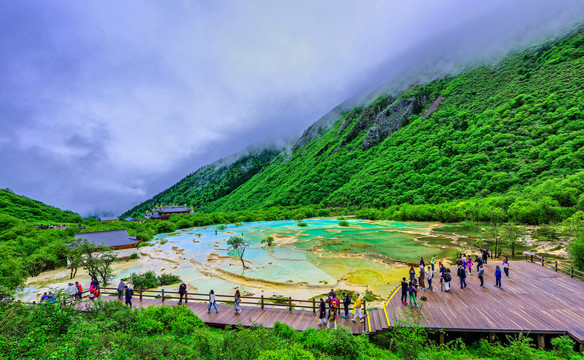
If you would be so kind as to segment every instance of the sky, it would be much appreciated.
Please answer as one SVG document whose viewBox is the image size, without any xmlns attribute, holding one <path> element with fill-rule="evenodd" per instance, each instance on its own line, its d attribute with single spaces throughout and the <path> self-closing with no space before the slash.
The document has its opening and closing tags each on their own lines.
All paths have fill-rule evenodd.
<svg viewBox="0 0 584 360">
<path fill-rule="evenodd" d="M 337 105 L 350 98 L 383 89 L 395 91 L 412 83 L 425 81 L 447 74 L 454 74 L 479 62 L 494 62 L 511 51 L 524 48 L 562 33 L 584 22 L 584 0 L 501 0 L 479 1 L 468 0 L 350 1 L 341 0 L 247 1 L 104 1 L 84 2 L 38 0 L 0 2 L 0 142 L 0 187 L 54 206 L 87 215 L 118 215 L 161 191 L 203 166 L 249 147 L 293 142 L 306 128 Z"/>
</svg>

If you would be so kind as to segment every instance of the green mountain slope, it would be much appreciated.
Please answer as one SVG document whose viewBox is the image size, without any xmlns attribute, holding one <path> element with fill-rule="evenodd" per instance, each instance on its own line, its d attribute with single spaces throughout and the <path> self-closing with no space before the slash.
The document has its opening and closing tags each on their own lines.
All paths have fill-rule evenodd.
<svg viewBox="0 0 584 360">
<path fill-rule="evenodd" d="M 83 219 L 79 215 L 70 211 L 64 211 L 35 200 L 30 199 L 26 197 L 18 195 L 7 189 L 0 189 L 0 216 L 6 216 L 29 222 L 39 222 L 68 223 L 79 222 Z"/>
<path fill-rule="evenodd" d="M 219 160 L 192 173 L 171 187 L 158 194 L 151 199 L 136 206 L 125 213 L 122 217 L 130 216 L 137 217 L 159 204 L 187 204 L 198 209 L 220 198 L 228 195 L 235 189 L 260 172 L 280 153 L 281 149 L 274 149 L 270 148 L 257 151 L 252 151 L 241 156 L 234 156 Z"/>
<path fill-rule="evenodd" d="M 479 66 L 458 76 L 439 80 L 420 86 L 414 86 L 394 96 L 381 96 L 365 107 L 356 107 L 339 115 L 336 121 L 309 128 L 290 151 L 281 153 L 260 173 L 251 178 L 226 195 L 197 202 L 198 208 L 204 211 L 226 211 L 263 208 L 277 205 L 288 206 L 312 205 L 373 207 L 382 208 L 403 204 L 437 204 L 460 199 L 495 198 L 505 193 L 502 207 L 506 210 L 515 203 L 524 201 L 549 202 L 550 207 L 575 208 L 583 204 L 584 176 L 578 175 L 584 168 L 584 31 L 580 30 L 560 40 L 511 56 L 494 66 Z M 184 187 L 182 196 L 189 196 L 190 189 Z"/>
</svg>

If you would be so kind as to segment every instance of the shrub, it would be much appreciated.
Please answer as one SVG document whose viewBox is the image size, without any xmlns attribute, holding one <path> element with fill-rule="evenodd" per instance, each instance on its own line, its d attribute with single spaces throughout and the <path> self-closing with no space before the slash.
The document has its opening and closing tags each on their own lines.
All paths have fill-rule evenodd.
<svg viewBox="0 0 584 360">
<path fill-rule="evenodd" d="M 343 220 L 339 222 L 339 226 L 346 227 L 350 225 L 347 221 Z"/>
<path fill-rule="evenodd" d="M 130 255 L 130 259 L 136 259 L 138 258 L 138 254 L 137 253 L 133 253 Z"/>
<path fill-rule="evenodd" d="M 157 233 L 169 233 L 174 231 L 178 228 L 176 226 L 173 222 L 167 221 L 162 221 L 164 222 L 160 222 L 156 227 L 157 231 Z"/>
<path fill-rule="evenodd" d="M 134 289 L 147 289 L 156 287 L 160 286 L 160 282 L 156 275 L 153 271 L 148 271 L 142 274 L 132 273 L 127 281 L 132 284 Z"/>
<path fill-rule="evenodd" d="M 175 275 L 169 274 L 162 274 L 158 276 L 152 271 L 148 271 L 142 274 L 132 273 L 128 281 L 132 284 L 135 289 L 146 289 L 158 287 L 158 286 L 175 284 L 181 282 L 180 277 Z"/>
<path fill-rule="evenodd" d="M 215 229 L 220 230 L 226 230 L 228 227 L 225 225 L 222 224 L 215 227 L 217 228 Z"/>
<path fill-rule="evenodd" d="M 175 284 L 181 282 L 181 280 L 179 276 L 170 274 L 161 274 L 158 278 L 160 282 L 160 285 L 168 285 Z"/>
<path fill-rule="evenodd" d="M 562 337 L 557 337 L 551 340 L 551 343 L 554 349 L 558 354 L 561 358 L 568 359 L 574 353 L 573 349 L 574 345 L 574 341 L 569 338 L 570 337 L 564 336 L 560 336 Z"/>
<path fill-rule="evenodd" d="M 305 227 L 308 226 L 307 223 L 302 220 L 298 221 L 297 225 L 301 227 Z"/>
<path fill-rule="evenodd" d="M 268 245 L 266 246 L 271 246 L 274 240 L 275 239 L 271 236 L 267 236 L 267 237 L 261 240 L 261 241 L 262 244 L 266 243 Z"/>
</svg>

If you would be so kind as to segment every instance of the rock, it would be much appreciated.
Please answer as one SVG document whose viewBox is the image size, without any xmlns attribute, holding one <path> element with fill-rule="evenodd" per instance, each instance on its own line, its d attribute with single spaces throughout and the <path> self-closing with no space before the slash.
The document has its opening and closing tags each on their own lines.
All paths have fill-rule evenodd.
<svg viewBox="0 0 584 360">
<path fill-rule="evenodd" d="M 419 111 L 422 106 L 426 103 L 427 100 L 425 96 L 424 98 L 420 99 L 415 98 L 398 100 L 394 102 L 376 116 L 370 129 L 361 145 L 364 149 L 368 149 L 379 144 L 396 131 L 404 124 L 406 123 L 409 117 Z"/>
</svg>

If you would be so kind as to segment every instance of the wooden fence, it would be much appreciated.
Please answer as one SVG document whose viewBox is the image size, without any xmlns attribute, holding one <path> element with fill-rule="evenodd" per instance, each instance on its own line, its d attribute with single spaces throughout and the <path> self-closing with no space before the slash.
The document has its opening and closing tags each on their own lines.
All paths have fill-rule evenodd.
<svg viewBox="0 0 584 360">
<path fill-rule="evenodd" d="M 549 268 L 557 272 L 560 272 L 570 276 L 570 277 L 579 279 L 580 280 L 584 280 L 584 271 L 577 270 L 572 267 L 567 266 L 562 264 L 559 264 L 557 260 L 551 260 L 542 256 L 537 255 L 532 252 L 524 252 L 527 261 L 534 263 L 541 263 L 542 266 Z"/>
<path fill-rule="evenodd" d="M 263 295 L 259 297 L 251 296 L 241 296 L 240 304 L 259 307 L 263 310 L 267 308 L 286 308 L 290 311 L 296 309 L 311 310 L 315 315 L 319 309 L 319 303 L 316 299 L 308 300 L 293 299 L 290 297 L 279 297 L 281 298 L 265 297 Z M 134 299 L 138 298 L 141 302 L 144 299 L 152 299 L 161 301 L 163 303 L 167 300 L 180 300 L 180 294 L 175 291 L 169 291 L 164 289 L 158 290 L 148 290 L 140 289 L 134 291 Z M 190 302 L 209 303 L 209 293 L 190 293 L 186 292 L 182 300 L 187 304 Z M 217 304 L 233 305 L 235 301 L 234 295 L 229 295 L 215 294 L 215 300 Z M 118 297 L 117 288 L 104 287 L 100 287 L 100 295 Z M 362 301 L 363 314 L 367 319 L 367 306 L 366 301 Z M 341 302 L 338 315 L 339 317 L 343 308 L 342 299 L 339 299 Z M 90 294 L 87 290 L 82 292 L 84 298 Z M 349 307 L 349 311 L 352 312 L 354 308 L 352 303 Z M 363 321 L 365 332 L 367 321 Z"/>
</svg>

